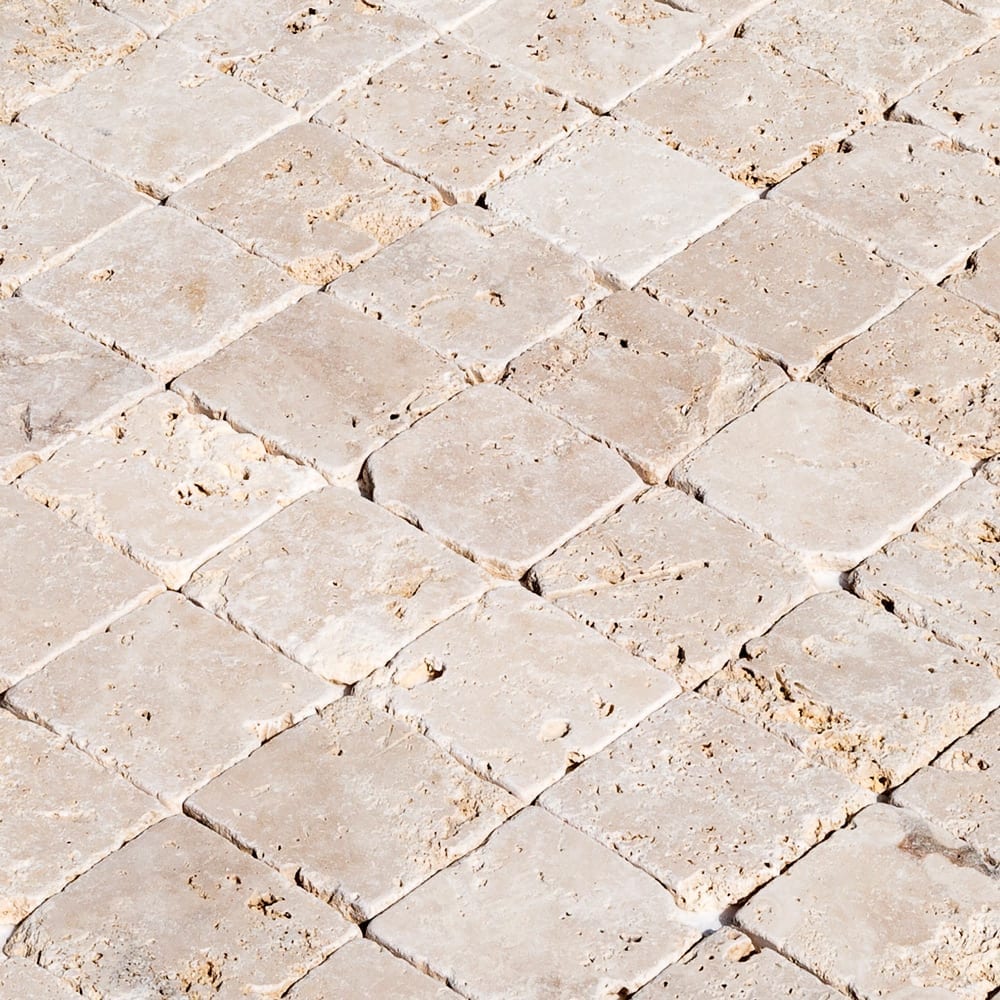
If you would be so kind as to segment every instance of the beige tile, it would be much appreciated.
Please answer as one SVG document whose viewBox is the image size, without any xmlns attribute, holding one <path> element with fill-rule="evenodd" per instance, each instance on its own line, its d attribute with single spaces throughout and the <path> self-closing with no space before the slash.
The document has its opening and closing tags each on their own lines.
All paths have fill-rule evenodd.
<svg viewBox="0 0 1000 1000">
<path fill-rule="evenodd" d="M 135 24 L 152 36 L 158 35 L 171 25 L 184 18 L 201 11 L 214 0 L 102 0 L 103 5 L 123 18 Z"/>
<path fill-rule="evenodd" d="M 730 29 L 736 28 L 749 14 L 774 0 L 685 0 L 684 8 L 706 15 L 712 23 Z"/>
<path fill-rule="evenodd" d="M 1000 237 L 995 237 L 972 255 L 964 268 L 956 272 L 943 286 L 946 290 L 960 294 L 996 316 L 1000 317 Z"/>
<path fill-rule="evenodd" d="M 489 7 L 495 0 L 391 0 L 391 6 L 411 16 L 428 22 L 441 32 L 449 31 L 468 18 Z"/>
<path fill-rule="evenodd" d="M 69 1000 L 76 995 L 68 987 L 35 963 L 22 959 L 11 959 L 4 961 L 0 957 L 0 995 L 15 998 L 32 998 L 32 1000 Z"/>
</svg>

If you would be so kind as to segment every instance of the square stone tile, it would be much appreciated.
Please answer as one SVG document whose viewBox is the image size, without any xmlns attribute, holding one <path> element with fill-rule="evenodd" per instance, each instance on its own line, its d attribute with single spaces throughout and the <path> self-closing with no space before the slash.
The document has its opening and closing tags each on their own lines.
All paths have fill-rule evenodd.
<svg viewBox="0 0 1000 1000">
<path fill-rule="evenodd" d="M 675 678 L 686 688 L 694 688 L 738 653 L 745 641 L 766 631 L 780 617 L 816 590 L 804 568 L 777 545 L 749 532 L 679 490 L 652 490 L 604 521 L 581 533 L 531 570 L 528 578 L 533 588 L 583 622 Z"/>
<path fill-rule="evenodd" d="M 960 460 L 973 463 L 1000 453 L 1000 320 L 957 297 L 929 286 L 833 355 L 818 382 L 848 400 Z"/>
<path fill-rule="evenodd" d="M 249 250 L 272 260 L 298 281 L 323 286 L 423 223 L 444 205 L 435 188 L 393 167 L 339 131 L 306 122 L 292 126 L 171 197 L 170 204 L 188 212 Z"/>
<path fill-rule="evenodd" d="M 268 137 L 293 120 L 292 112 L 211 67 L 193 55 L 166 41 L 152 41 L 124 60 L 92 73 L 67 93 L 55 96 L 23 113 L 18 119 L 91 163 L 133 183 L 141 191 L 161 199 Z"/>
<path fill-rule="evenodd" d="M 181 815 L 164 820 L 91 869 L 20 924 L 6 947 L 12 955 L 29 957 L 56 973 L 75 990 L 91 996 L 189 996 L 233 998 L 251 995 L 279 995 L 339 946 L 357 935 L 356 929 L 331 909 L 204 827 Z"/>
<path fill-rule="evenodd" d="M 865 1000 L 882 997 L 973 998 L 984 1000 L 1000 982 L 1000 951 L 997 910 L 1000 905 L 1000 883 L 986 873 L 966 846 L 920 820 L 914 813 L 878 803 L 863 811 L 847 829 L 840 831 L 764 889 L 737 914 L 737 922 L 749 932 L 773 943 L 792 959 L 839 988 Z"/>
<path fill-rule="evenodd" d="M 342 911 L 351 921 L 364 922 L 410 892 L 429 877 L 479 846 L 519 806 L 514 798 L 474 775 L 424 737 L 357 697 L 348 697 L 323 714 L 280 734 L 246 761 L 230 769 L 186 801 L 186 811 Z"/>
<path fill-rule="evenodd" d="M 390 0 L 392 6 L 409 15 L 429 23 L 442 33 L 450 31 L 468 18 L 489 7 L 495 0 Z"/>
<path fill-rule="evenodd" d="M 364 472 L 374 500 L 500 576 L 518 579 L 531 565 L 592 522 L 615 509 L 637 492 L 641 481 L 615 453 L 500 387 L 484 384 L 464 391 L 370 457 Z"/>
<path fill-rule="evenodd" d="M 1000 318 L 1000 237 L 996 237 L 972 254 L 965 267 L 951 276 L 943 285 L 946 290 L 959 294 Z"/>
<path fill-rule="evenodd" d="M 65 524 L 59 516 L 28 499 L 10 485 L 0 487 L 0 691 L 7 688 L 83 638 L 101 630 L 122 615 L 151 599 L 164 588 L 160 582 L 145 570 L 105 546 L 77 527 Z"/>
<path fill-rule="evenodd" d="M 396 657 L 372 694 L 468 765 L 529 802 L 568 771 L 678 693 L 675 681 L 621 650 L 540 599 L 512 586 L 497 590 L 419 638 Z"/>
<path fill-rule="evenodd" d="M 326 295 L 316 293 L 269 320 L 184 375 L 172 385 L 178 392 L 195 399 L 200 407 L 262 438 L 267 446 L 316 467 L 326 475 L 354 488 L 364 457 L 466 385 L 461 373 L 402 330 L 359 314 Z"/>
<path fill-rule="evenodd" d="M 197 363 L 249 329 L 299 299 L 305 290 L 268 262 L 248 254 L 223 237 L 170 209 L 158 208 L 112 228 L 61 266 L 22 286 L 23 297 L 167 379 Z"/>
<path fill-rule="evenodd" d="M 584 263 L 528 231 L 515 226 L 476 206 L 456 206 L 376 255 L 356 271 L 341 277 L 328 288 L 331 294 L 355 308 L 408 329 L 442 355 L 453 358 L 474 381 L 494 381 L 500 377 L 511 360 L 532 345 L 562 330 L 605 293 Z"/>
<path fill-rule="evenodd" d="M 234 431 L 228 424 L 190 411 L 182 397 L 168 391 L 150 397 L 100 430 L 67 445 L 50 461 L 29 471 L 20 481 L 26 494 L 131 556 L 164 580 L 173 590 L 181 586 L 198 566 L 291 502 L 324 484 L 322 477 L 281 457 L 269 455 L 260 439 Z"/>
<path fill-rule="evenodd" d="M 181 19 L 204 10 L 213 0 L 101 0 L 105 7 L 138 26 L 151 36 L 156 36 Z"/>
<path fill-rule="evenodd" d="M 842 591 L 813 596 L 781 620 L 766 636 L 748 643 L 746 657 L 734 661 L 705 684 L 704 692 L 786 739 L 817 760 L 843 772 L 863 786 L 881 792 L 901 782 L 1000 705 L 1000 684 L 985 662 L 936 641 L 927 631 L 901 623 L 894 616 Z"/>
<path fill-rule="evenodd" d="M 919 288 L 919 279 L 776 201 L 756 201 L 645 277 L 641 283 L 658 297 L 711 326 L 728 339 L 761 356 L 773 358 L 797 379 L 808 375 L 824 357 L 904 301 Z"/>
<path fill-rule="evenodd" d="M 49 897 L 59 892 L 66 884 L 163 816 L 164 808 L 118 776 L 110 774 L 75 748 L 46 730 L 0 709 L 0 799 L 3 803 L 3 821 L 0 825 L 0 924 L 16 924 Z"/>
<path fill-rule="evenodd" d="M 0 955 L 0 995 L 16 998 L 32 998 L 32 1000 L 72 1000 L 75 995 L 64 983 L 35 963 L 22 959 L 11 959 L 4 961 Z"/>
<path fill-rule="evenodd" d="M 48 726 L 177 811 L 187 795 L 258 748 L 265 741 L 339 696 L 339 690 L 175 594 L 167 594 L 125 617 L 63 655 L 6 693 L 6 704 L 18 713 Z"/>
<path fill-rule="evenodd" d="M 533 403 L 617 450 L 647 483 L 664 482 L 676 463 L 732 419 L 752 409 L 763 397 L 788 380 L 776 365 L 756 359 L 693 320 L 679 315 L 641 291 L 622 291 L 599 303 L 570 330 L 529 350 L 511 363 L 504 385 Z"/>
<path fill-rule="evenodd" d="M 302 500 L 199 569 L 184 590 L 188 596 L 329 680 L 351 685 L 385 663 L 404 645 L 480 596 L 490 584 L 483 572 L 402 521 L 346 489 L 329 488 Z"/>
<path fill-rule="evenodd" d="M 317 116 L 320 121 L 343 129 L 403 168 L 432 182 L 452 201 L 473 202 L 487 188 L 527 165 L 590 116 L 584 108 L 546 91 L 530 77 L 444 38 L 407 56 L 323 108 Z"/>
<path fill-rule="evenodd" d="M 862 130 L 840 144 L 839 151 L 829 153 L 787 179 L 773 191 L 773 197 L 789 201 L 834 230 L 871 248 L 887 259 L 917 272 L 934 284 L 964 265 L 969 255 L 1000 229 L 1000 175 L 980 153 L 963 150 L 935 130 L 894 122 L 880 122 Z M 937 0 L 928 0 L 946 10 L 951 8 Z"/>
<path fill-rule="evenodd" d="M 719 224 L 754 197 L 753 192 L 701 163 L 670 148 L 641 128 L 603 118 L 566 139 L 534 168 L 487 194 L 487 205 L 502 215 L 524 224 L 572 253 L 579 253 L 613 284 L 631 286 L 655 266 Z"/>
<path fill-rule="evenodd" d="M 158 385 L 150 375 L 20 298 L 0 301 L 0 413 L 0 482 L 9 482 L 50 455 L 77 434 L 92 429 L 120 409 L 132 406 Z"/>
<path fill-rule="evenodd" d="M 997 0 L 955 0 L 954 5 L 957 9 L 980 15 L 995 22 L 1000 19 L 1000 2 Z"/>
<path fill-rule="evenodd" d="M 453 983 L 462 994 L 484 1000 L 541 1000 L 557 996 L 627 996 L 681 954 L 701 935 L 684 917 L 664 888 L 608 850 L 537 808 L 527 808 L 497 831 L 486 846 L 434 877 L 370 925 L 369 934 L 412 962 Z"/>
<path fill-rule="evenodd" d="M 731 518 L 793 550 L 814 565 L 845 571 L 910 527 L 930 507 L 968 478 L 968 467 L 916 441 L 906 433 L 809 383 L 789 383 L 765 399 L 754 411 L 727 426 L 674 470 L 671 481 Z"/>
</svg>

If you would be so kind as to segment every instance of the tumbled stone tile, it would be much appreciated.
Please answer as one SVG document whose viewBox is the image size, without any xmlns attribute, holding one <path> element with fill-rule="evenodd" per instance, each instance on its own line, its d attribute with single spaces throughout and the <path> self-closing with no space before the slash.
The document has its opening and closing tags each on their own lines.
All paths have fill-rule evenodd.
<svg viewBox="0 0 1000 1000">
<path fill-rule="evenodd" d="M 934 283 L 964 265 L 969 254 L 1000 229 L 1000 176 L 979 153 L 963 150 L 934 130 L 893 122 L 881 122 L 864 129 L 843 142 L 838 151 L 823 156 L 779 185 L 771 196 L 792 202 L 836 231 L 868 245 L 885 258 L 916 271 Z M 948 4 L 928 0 L 948 11 Z"/>
<path fill-rule="evenodd" d="M 957 9 L 980 15 L 985 18 L 995 21 L 1000 20 L 1000 2 L 997 0 L 954 0 L 954 5 Z"/>
<path fill-rule="evenodd" d="M 499 386 L 483 385 L 469 389 L 434 411 L 369 458 L 364 471 L 374 500 L 502 577 L 518 578 L 537 560 L 636 493 L 641 482 L 619 456 Z"/>
<path fill-rule="evenodd" d="M 0 482 L 9 482 L 50 455 L 70 438 L 103 422 L 117 410 L 134 405 L 155 387 L 155 381 L 145 372 L 19 298 L 0 302 L 0 415 Z"/>
<path fill-rule="evenodd" d="M 171 203 L 236 241 L 242 247 L 272 260 L 298 281 L 320 285 L 327 283 L 429 219 L 444 203 L 435 188 L 389 165 L 357 143 L 333 129 L 307 123 L 292 126 L 172 197 Z"/>
<path fill-rule="evenodd" d="M 317 116 L 320 121 L 340 127 L 403 168 L 429 180 L 454 201 L 473 202 L 486 189 L 532 161 L 571 130 L 591 116 L 584 108 L 543 90 L 534 80 L 445 38 L 418 50 L 324 107 Z"/>
<path fill-rule="evenodd" d="M 338 279 L 329 290 L 334 296 L 357 309 L 412 330 L 413 334 L 443 355 L 451 357 L 476 381 L 499 379 L 509 361 L 534 344 L 560 331 L 603 294 L 586 265 L 524 229 L 520 229 L 475 206 L 457 206 L 378 254 L 359 269 Z"/>
<path fill-rule="evenodd" d="M 1000 883 L 987 874 L 966 846 L 930 826 L 908 811 L 877 803 L 862 812 L 847 829 L 840 831 L 751 899 L 735 918 L 744 929 L 773 943 L 792 959 L 838 987 L 866 1000 L 879 997 L 984 998 L 1000 983 Z"/>
<path fill-rule="evenodd" d="M 1000 318 L 1000 237 L 996 237 L 986 244 L 972 255 L 964 268 L 956 272 L 943 286 L 947 290 L 959 294 Z"/>
<path fill-rule="evenodd" d="M 972 463 L 1000 452 L 1000 321 L 961 299 L 927 287 L 834 355 L 818 381 L 834 392 L 956 458 Z"/>
<path fill-rule="evenodd" d="M 74 989 L 89 996 L 215 996 L 232 999 L 252 994 L 276 996 L 358 932 L 332 909 L 190 819 L 180 816 L 164 820 L 91 869 L 20 924 L 6 947 L 11 954 L 32 958 L 56 973 Z"/>
<path fill-rule="evenodd" d="M 771 186 L 832 147 L 871 118 L 861 99 L 826 78 L 736 37 L 712 46 L 663 78 L 644 87 L 615 111 L 616 117 L 640 121 L 655 130 L 667 144 L 727 172 L 731 177 L 753 187 Z M 789 93 L 796 95 L 794 103 L 788 100 Z"/>
<path fill-rule="evenodd" d="M 276 737 L 246 761 L 230 769 L 186 801 L 185 810 L 359 922 L 372 918 L 432 875 L 480 845 L 519 806 L 515 799 L 474 775 L 424 737 L 357 697 L 348 697 L 319 717 L 310 719 Z"/>
<path fill-rule="evenodd" d="M 0 799 L 3 803 L 3 821 L 0 825 L 0 924 L 16 924 L 66 884 L 161 817 L 164 811 L 156 802 L 119 777 L 109 774 L 74 747 L 37 725 L 18 719 L 0 708 Z"/>
<path fill-rule="evenodd" d="M 112 621 L 155 596 L 164 586 L 145 570 L 99 543 L 79 528 L 64 524 L 56 514 L 29 500 L 12 487 L 0 487 L 0 690 L 7 688 L 83 638 L 105 628 Z"/>
<path fill-rule="evenodd" d="M 328 679 L 350 685 L 386 663 L 404 645 L 480 596 L 490 584 L 479 569 L 378 507 L 345 489 L 330 488 L 305 498 L 199 569 L 184 590 L 188 596 Z"/>
<path fill-rule="evenodd" d="M 257 324 L 300 298 L 304 289 L 267 262 L 244 252 L 225 238 L 172 210 L 160 207 L 111 229 L 65 264 L 23 285 L 22 295 L 87 334 L 168 379 L 203 359 Z"/>
<path fill-rule="evenodd" d="M 324 484 L 322 477 L 283 458 L 269 455 L 260 439 L 234 431 L 228 424 L 189 411 L 183 398 L 166 391 L 148 398 L 101 430 L 69 444 L 46 463 L 31 470 L 20 481 L 26 494 L 125 552 L 161 577 L 169 587 L 176 588 L 186 581 L 194 569 L 295 499 Z"/>
<path fill-rule="evenodd" d="M 152 36 L 158 35 L 168 27 L 178 21 L 204 9 L 213 0 L 101 0 L 105 7 L 135 24 Z"/>
<path fill-rule="evenodd" d="M 19 958 L 4 961 L 0 956 L 0 995 L 12 998 L 31 998 L 31 1000 L 69 1000 L 76 995 L 64 983 L 35 963 Z"/>
<path fill-rule="evenodd" d="M 809 383 L 789 383 L 765 399 L 754 411 L 727 426 L 673 471 L 671 480 L 722 513 L 792 549 L 816 565 L 845 571 L 910 527 L 931 506 L 968 478 L 968 467 L 912 439 L 908 434 Z"/>
<path fill-rule="evenodd" d="M 441 32 L 451 31 L 462 22 L 490 6 L 495 0 L 391 0 L 391 5 L 409 15 L 428 22 Z"/>
<path fill-rule="evenodd" d="M 616 449 L 648 483 L 664 481 L 679 460 L 731 420 L 747 411 L 787 379 L 777 366 L 756 359 L 690 319 L 678 315 L 643 292 L 617 292 L 585 315 L 573 329 L 528 351 L 511 364 L 505 385 L 531 402 Z"/>
<path fill-rule="evenodd" d="M 60 657 L 6 693 L 6 703 L 19 714 L 44 723 L 176 810 L 188 794 L 255 750 L 260 744 L 337 697 L 340 691 L 175 594 L 169 594 L 132 613 Z"/>
<path fill-rule="evenodd" d="M 365 456 L 466 385 L 461 373 L 400 330 L 354 312 L 325 294 L 312 295 L 261 325 L 181 377 L 172 387 L 197 401 L 199 406 L 262 438 L 269 447 L 319 468 L 324 474 L 354 487 Z"/>
<path fill-rule="evenodd" d="M 640 128 L 603 118 L 564 140 L 532 170 L 511 180 L 486 196 L 488 206 L 504 216 L 526 225 L 570 252 L 580 254 L 614 284 L 631 286 L 659 263 L 723 221 L 755 196 L 750 190 L 701 163 L 671 149 Z M 610 192 L 628 192 L 628 199 L 610 196 Z"/>
<path fill-rule="evenodd" d="M 385 686 L 373 690 L 373 695 L 470 766 L 529 802 L 576 764 L 598 750 L 679 692 L 676 683 L 520 588 L 506 587 L 495 591 L 406 647 L 390 665 Z"/>
<path fill-rule="evenodd" d="M 755 10 L 773 1 L 771 0 L 685 0 L 683 8 L 701 13 L 707 16 L 711 22 L 725 28 L 735 28 L 745 18 Z"/>
<path fill-rule="evenodd" d="M 714 328 L 729 340 L 778 362 L 796 378 L 804 377 L 832 351 L 858 334 L 917 290 L 918 282 L 912 275 L 780 204 L 770 201 L 756 201 L 645 277 L 641 283 L 660 299 L 673 304 Z"/>
<path fill-rule="evenodd" d="M 703 691 L 785 738 L 819 761 L 844 772 L 862 786 L 881 791 L 898 784 L 1000 705 L 1000 685 L 986 663 L 936 641 L 927 631 L 901 623 L 888 613 L 841 591 L 812 597 L 781 620 L 766 636 L 748 643 L 746 658 L 735 660 L 707 682 Z"/>
<path fill-rule="evenodd" d="M 90 74 L 67 93 L 53 97 L 21 114 L 20 120 L 90 162 L 135 184 L 138 189 L 161 199 L 271 135 L 293 119 L 291 112 L 166 41 L 149 42 L 127 59 Z"/>
</svg>

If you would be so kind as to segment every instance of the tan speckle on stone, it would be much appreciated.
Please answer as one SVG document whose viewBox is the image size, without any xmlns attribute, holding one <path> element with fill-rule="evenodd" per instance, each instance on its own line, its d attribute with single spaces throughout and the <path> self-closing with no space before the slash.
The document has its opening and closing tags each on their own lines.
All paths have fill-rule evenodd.
<svg viewBox="0 0 1000 1000">
<path fill-rule="evenodd" d="M 975 303 L 995 316 L 1000 318 L 1000 236 L 987 243 L 972 255 L 963 269 L 957 271 L 944 285 L 945 290 L 959 294 Z"/>
<path fill-rule="evenodd" d="M 0 995 L 13 998 L 31 998 L 31 1000 L 71 1000 L 74 996 L 78 996 L 52 974 L 33 962 L 18 958 L 4 960 L 0 956 Z"/>
</svg>

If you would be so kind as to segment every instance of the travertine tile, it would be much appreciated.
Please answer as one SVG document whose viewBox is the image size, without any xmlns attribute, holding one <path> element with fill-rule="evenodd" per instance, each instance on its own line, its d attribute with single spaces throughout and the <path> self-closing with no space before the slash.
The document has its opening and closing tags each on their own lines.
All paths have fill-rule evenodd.
<svg viewBox="0 0 1000 1000">
<path fill-rule="evenodd" d="M 179 816 L 164 820 L 91 869 L 59 895 L 42 906 L 17 928 L 6 948 L 11 954 L 33 958 L 87 996 L 197 996 L 233 1000 L 251 995 L 277 996 L 343 943 L 358 935 L 356 929 L 330 908 L 192 820 Z"/>
<path fill-rule="evenodd" d="M 529 807 L 498 830 L 486 846 L 434 877 L 370 925 L 368 934 L 404 957 L 453 983 L 465 995 L 487 1000 L 541 1000 L 555 996 L 602 996 L 627 995 L 680 955 L 699 937 L 699 930 L 686 920 L 664 888 L 610 851 L 537 808 Z"/>
<path fill-rule="evenodd" d="M 73 526 L 64 524 L 57 515 L 23 496 L 14 487 L 0 486 L 0 691 L 11 686 L 81 639 L 106 627 L 112 621 L 155 596 L 164 587 L 154 576 Z"/>
<path fill-rule="evenodd" d="M 185 810 L 359 922 L 372 918 L 432 875 L 479 846 L 518 806 L 517 801 L 495 786 L 479 779 L 423 736 L 357 697 L 346 698 L 324 713 L 277 736 L 246 761 L 231 768 L 187 801 Z"/>
<path fill-rule="evenodd" d="M 71 1000 L 76 994 L 54 976 L 35 963 L 19 958 L 4 960 L 0 956 L 0 995 L 12 998 L 31 998 L 31 1000 Z"/>
<path fill-rule="evenodd" d="M 488 578 L 477 568 L 377 506 L 344 489 L 330 488 L 302 500 L 196 571 L 184 593 L 326 678 L 350 685 L 386 663 L 405 644 L 481 595 L 489 585 Z"/>
<path fill-rule="evenodd" d="M 0 482 L 10 482 L 76 435 L 104 421 L 118 409 L 130 407 L 155 388 L 155 380 L 140 369 L 19 298 L 0 301 L 0 402 Z"/>
<path fill-rule="evenodd" d="M 3 821 L 0 825 L 0 924 L 15 924 L 66 884 L 161 817 L 164 811 L 157 802 L 118 776 L 107 774 L 100 766 L 50 732 L 0 709 L 0 799 L 3 803 Z"/>
<path fill-rule="evenodd" d="M 365 471 L 374 500 L 503 577 L 518 578 L 538 559 L 637 492 L 641 481 L 616 454 L 502 388 L 486 384 L 467 390 L 443 405 L 369 458 Z"/>
<path fill-rule="evenodd" d="M 449 31 L 465 20 L 490 6 L 495 0 L 390 0 L 392 6 L 407 14 L 430 23 L 441 32 Z"/>
<path fill-rule="evenodd" d="M 934 286 L 921 291 L 889 316 L 837 352 L 825 368 L 819 384 L 954 457 L 972 463 L 1000 452 L 1000 321 L 956 296 L 944 294 Z"/>
<path fill-rule="evenodd" d="M 522 223 L 570 252 L 578 253 L 615 284 L 631 286 L 654 267 L 718 224 L 756 196 L 744 187 L 703 164 L 669 148 L 643 129 L 603 118 L 558 144 L 533 170 L 512 179 L 487 195 L 487 205 L 506 217 Z"/>
<path fill-rule="evenodd" d="M 987 243 L 972 255 L 964 268 L 956 272 L 943 286 L 946 290 L 954 292 L 963 296 L 996 316 L 1000 317 L 1000 237 L 996 237 Z"/>
<path fill-rule="evenodd" d="M 177 21 L 203 10 L 212 0 L 100 0 L 104 6 L 129 21 L 137 25 L 150 35 L 155 36 Z"/>
<path fill-rule="evenodd" d="M 428 220 L 444 203 L 435 188 L 395 168 L 337 130 L 307 123 L 290 127 L 173 196 L 170 203 L 236 241 L 241 247 L 269 258 L 298 281 L 322 286 Z"/>
<path fill-rule="evenodd" d="M 402 167 L 430 181 L 454 201 L 473 202 L 487 188 L 530 162 L 591 115 L 582 107 L 545 91 L 533 79 L 445 38 L 421 48 L 323 108 L 317 119 L 341 128 Z"/>
<path fill-rule="evenodd" d="M 733 662 L 707 682 L 703 691 L 790 741 L 811 756 L 843 772 L 863 786 L 879 792 L 898 784 L 1000 705 L 1000 685 L 986 663 L 938 642 L 926 631 L 901 623 L 890 614 L 841 591 L 812 597 L 780 621 L 765 637 L 747 643 L 747 657 Z"/>
<path fill-rule="evenodd" d="M 663 482 L 677 462 L 732 419 L 748 411 L 787 379 L 777 366 L 750 356 L 693 320 L 680 316 L 641 291 L 616 293 L 585 314 L 575 328 L 528 351 L 512 363 L 504 385 L 531 402 L 616 449 L 648 483 Z"/>
<path fill-rule="evenodd" d="M 150 397 L 100 430 L 67 445 L 50 461 L 29 471 L 20 481 L 26 494 L 123 551 L 160 576 L 169 587 L 176 588 L 185 582 L 195 568 L 286 505 L 324 483 L 322 477 L 283 458 L 269 455 L 260 439 L 234 431 L 228 424 L 189 411 L 184 399 L 166 391 Z"/>
<path fill-rule="evenodd" d="M 21 114 L 20 120 L 88 161 L 135 184 L 138 189 L 160 199 L 211 170 L 275 132 L 293 119 L 292 113 L 271 100 L 214 69 L 181 48 L 162 40 L 148 43 L 125 60 L 92 73 L 67 93 L 53 97 Z"/>
<path fill-rule="evenodd" d="M 735 28 L 745 18 L 755 10 L 765 6 L 774 0 L 685 0 L 683 8 L 701 13 L 707 16 L 712 23 L 727 28 Z"/>
<path fill-rule="evenodd" d="M 985 998 L 1000 982 L 1000 882 L 988 875 L 966 846 L 929 826 L 909 811 L 877 803 L 862 812 L 848 828 L 839 832 L 755 896 L 737 915 L 737 922 L 748 931 L 771 942 L 798 963 L 863 1000 L 885 997 L 914 998 Z"/>
<path fill-rule="evenodd" d="M 312 295 L 261 325 L 174 382 L 174 389 L 197 400 L 199 406 L 262 438 L 268 446 L 316 467 L 325 474 L 354 488 L 364 457 L 466 385 L 461 373 L 404 332 L 354 312 L 325 294 Z"/>
<path fill-rule="evenodd" d="M 993 21 L 994 23 L 1000 19 L 1000 2 L 997 0 L 954 0 L 953 5 L 958 9 L 976 14 Z"/>
<path fill-rule="evenodd" d="M 23 286 L 22 295 L 82 331 L 168 379 L 191 366 L 302 296 L 304 289 L 269 263 L 245 252 L 220 235 L 168 208 L 158 208 L 112 228 L 66 263 Z"/>
<path fill-rule="evenodd" d="M 804 377 L 830 352 L 852 338 L 915 292 L 920 283 L 909 273 L 778 203 L 758 200 L 646 276 L 641 283 L 660 299 L 673 304 L 713 327 L 729 340 L 781 363 L 795 378 Z"/>
<path fill-rule="evenodd" d="M 6 693 L 6 703 L 19 714 L 42 722 L 177 811 L 188 794 L 255 750 L 260 744 L 337 697 L 340 691 L 175 594 L 167 594 L 123 618 L 62 656 Z"/>
<path fill-rule="evenodd" d="M 384 687 L 376 687 L 371 694 L 470 766 L 529 802 L 576 764 L 597 751 L 679 692 L 675 682 L 519 588 L 507 587 L 495 591 L 406 647 L 390 665 Z"/>
<path fill-rule="evenodd" d="M 816 565 L 846 571 L 912 525 L 931 506 L 968 478 L 968 467 L 914 440 L 906 433 L 808 383 L 790 383 L 766 398 L 755 411 L 731 423 L 673 471 L 672 481 L 730 517 L 792 549 Z"/>
<path fill-rule="evenodd" d="M 844 140 L 838 151 L 829 153 L 787 179 L 773 191 L 773 198 L 788 200 L 843 235 L 863 242 L 887 259 L 914 270 L 933 283 L 964 265 L 970 253 L 1000 229 L 1000 175 L 981 154 L 961 149 L 939 133 L 925 127 L 881 121 Z M 940 0 L 927 0 L 949 10 Z"/>
<path fill-rule="evenodd" d="M 586 265 L 530 232 L 513 226 L 477 206 L 456 206 L 377 255 L 357 270 L 337 280 L 328 291 L 353 307 L 412 330 L 416 336 L 443 355 L 453 358 L 475 381 L 499 379 L 509 361 L 539 341 L 560 331 L 603 294 Z"/>
</svg>

